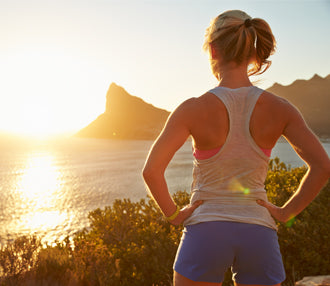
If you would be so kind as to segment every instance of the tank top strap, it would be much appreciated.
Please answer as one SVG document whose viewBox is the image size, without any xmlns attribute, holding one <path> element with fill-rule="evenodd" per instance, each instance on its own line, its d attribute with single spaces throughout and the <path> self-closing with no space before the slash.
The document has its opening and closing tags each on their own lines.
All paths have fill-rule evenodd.
<svg viewBox="0 0 330 286">
<path fill-rule="evenodd" d="M 257 87 L 253 86 L 243 87 L 235 89 L 232 89 L 224 87 L 217 87 L 213 89 L 209 90 L 209 92 L 215 95 L 222 101 L 226 108 L 228 113 L 230 123 L 230 127 L 231 131 L 243 132 L 245 133 L 246 126 L 249 122 L 256 103 L 261 94 L 262 94 L 263 90 Z"/>
<path fill-rule="evenodd" d="M 264 159 L 268 161 L 268 157 L 265 153 L 257 144 L 254 140 L 250 132 L 250 122 L 253 111 L 258 100 L 260 96 L 264 91 L 265 90 L 255 87 L 255 89 L 251 91 L 249 95 L 248 96 L 246 112 L 245 116 L 244 129 L 244 136 L 251 147 Z"/>
<path fill-rule="evenodd" d="M 249 122 L 255 106 L 260 96 L 264 91 L 264 90 L 254 86 L 248 92 L 246 98 L 246 105 L 245 112 L 246 118 Z"/>
<path fill-rule="evenodd" d="M 224 149 L 231 148 L 238 149 L 251 147 L 265 159 L 267 157 L 258 146 L 254 141 L 250 133 L 249 127 L 250 123 L 250 119 L 255 106 L 260 96 L 263 92 L 263 90 L 257 87 L 253 86 L 243 87 L 235 89 L 232 89 L 224 87 L 217 87 L 208 91 L 215 95 L 222 101 L 226 108 L 228 113 L 229 119 L 229 132 L 226 141 L 224 145 Z"/>
</svg>

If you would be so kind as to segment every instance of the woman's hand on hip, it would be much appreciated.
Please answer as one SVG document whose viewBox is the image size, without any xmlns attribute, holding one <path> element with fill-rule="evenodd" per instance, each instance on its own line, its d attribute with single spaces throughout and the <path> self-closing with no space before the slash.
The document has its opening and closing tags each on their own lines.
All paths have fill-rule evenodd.
<svg viewBox="0 0 330 286">
<path fill-rule="evenodd" d="M 203 203 L 204 202 L 200 200 L 193 203 L 192 205 L 190 204 L 181 209 L 179 213 L 175 219 L 170 221 L 169 222 L 174 225 L 179 225 L 183 223 L 193 212 L 193 211 Z"/>
<path fill-rule="evenodd" d="M 266 201 L 261 200 L 257 200 L 257 203 L 261 206 L 265 207 L 274 218 L 281 222 L 286 222 L 291 219 L 290 215 L 287 215 L 285 209 L 282 207 L 278 207 L 271 203 Z"/>
</svg>

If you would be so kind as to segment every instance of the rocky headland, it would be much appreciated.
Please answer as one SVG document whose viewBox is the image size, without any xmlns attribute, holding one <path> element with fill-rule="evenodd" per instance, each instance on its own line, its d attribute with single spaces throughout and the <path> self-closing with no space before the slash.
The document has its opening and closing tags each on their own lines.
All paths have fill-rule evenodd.
<svg viewBox="0 0 330 286">
<path fill-rule="evenodd" d="M 121 87 L 112 82 L 106 95 L 106 105 L 105 112 L 102 114 L 87 126 L 79 131 L 76 135 L 80 137 L 106 138 L 115 139 L 148 140 L 155 139 L 163 127 L 169 114 L 166 110 L 157 108 L 152 105 L 145 102 L 139 98 L 129 94 Z"/>
<path fill-rule="evenodd" d="M 153 140 L 157 137 L 164 125 L 170 113 L 163 109 L 158 108 L 144 101 L 140 98 L 131 95 L 123 88 L 112 82 L 106 95 L 106 105 L 105 112 L 84 128 L 79 131 L 75 136 L 84 137 L 137 140 Z M 266 90 L 290 101 L 300 110 L 309 126 L 318 136 L 325 137 L 330 137 L 330 75 L 323 78 L 315 74 L 310 80 L 296 80 L 291 84 L 286 86 L 276 83 Z"/>
</svg>

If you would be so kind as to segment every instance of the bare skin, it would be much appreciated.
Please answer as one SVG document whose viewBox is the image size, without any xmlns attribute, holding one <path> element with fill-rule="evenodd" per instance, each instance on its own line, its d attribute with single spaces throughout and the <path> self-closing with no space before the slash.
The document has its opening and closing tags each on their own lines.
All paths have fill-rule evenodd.
<svg viewBox="0 0 330 286">
<path fill-rule="evenodd" d="M 306 124 L 299 111 L 287 101 L 268 92 L 264 92 L 258 100 L 251 117 L 250 126 L 251 135 L 260 148 L 268 149 L 273 148 L 280 136 L 283 135 L 289 142 L 297 153 L 307 164 L 308 170 L 295 194 L 282 206 L 276 206 L 268 202 L 258 201 L 260 205 L 266 208 L 275 219 L 285 222 L 302 211 L 317 195 L 330 176 L 330 159 L 320 142 Z M 176 207 L 168 190 L 164 174 L 169 163 L 176 152 L 186 141 L 189 136 L 193 137 L 194 146 L 200 150 L 207 150 L 219 147 L 225 143 L 229 128 L 229 118 L 224 104 L 214 95 L 209 92 L 197 98 L 191 98 L 181 104 L 170 116 L 162 132 L 152 147 L 147 159 L 143 172 L 144 179 L 151 193 L 165 216 L 170 216 L 176 211 Z M 247 63 L 239 66 L 233 63 L 220 66 L 222 79 L 219 85 L 234 89 L 252 85 L 247 75 Z M 180 210 L 179 214 L 171 223 L 175 225 L 181 224 L 203 202 L 199 201 Z M 194 282 L 187 278 L 174 272 L 174 286 L 197 285 L 195 286 L 221 285 L 221 283 Z M 242 283 L 237 286 L 244 286 Z"/>
<path fill-rule="evenodd" d="M 174 275 L 173 279 L 174 285 L 187 286 L 220 286 L 223 284 L 221 283 L 201 282 L 196 282 L 189 279 L 174 271 Z"/>
</svg>

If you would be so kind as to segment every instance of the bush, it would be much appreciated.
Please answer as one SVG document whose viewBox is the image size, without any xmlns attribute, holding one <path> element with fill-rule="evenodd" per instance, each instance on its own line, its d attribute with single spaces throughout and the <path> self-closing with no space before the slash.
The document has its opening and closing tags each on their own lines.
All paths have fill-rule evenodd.
<svg viewBox="0 0 330 286">
<path fill-rule="evenodd" d="M 181 235 L 182 227 L 176 227 L 165 221 L 154 201 L 149 198 L 134 202 L 128 199 L 116 200 L 112 206 L 94 210 L 89 214 L 90 228 L 76 233 L 71 245 L 68 239 L 64 242 L 41 249 L 40 244 L 36 238 L 19 238 L 13 243 L 8 243 L 6 247 L 1 248 L 0 257 L 0 265 L 2 272 L 2 279 L 0 285 L 112 285 L 116 286 L 137 285 L 172 285 L 172 266 Z M 286 285 L 293 285 L 295 281 L 307 276 L 329 274 L 329 218 L 328 208 L 329 204 L 328 192 L 330 188 L 329 182 L 318 197 L 299 215 L 287 224 L 278 223 L 278 236 L 287 275 Z M 275 159 L 270 161 L 268 174 L 265 184 L 269 200 L 273 203 L 280 206 L 294 193 L 306 171 L 305 167 L 292 169 Z M 174 194 L 174 199 L 179 206 L 183 206 L 189 203 L 189 193 L 180 191 Z M 223 286 L 232 284 L 230 272 L 228 270 Z"/>
<path fill-rule="evenodd" d="M 40 250 L 38 254 L 36 266 L 33 270 L 34 278 L 33 285 L 50 285 L 54 286 L 69 285 L 70 280 L 71 281 L 75 279 L 72 276 L 72 250 L 70 246 L 69 239 L 67 238 L 62 242 L 56 242 L 55 246 L 48 245 Z"/>
<path fill-rule="evenodd" d="M 18 238 L 13 242 L 8 240 L 6 245 L 2 245 L 0 249 L 0 267 L 1 279 L 0 281 L 2 285 L 18 285 L 23 278 L 26 273 L 35 267 L 37 259 L 37 253 L 41 246 L 40 240 L 35 236 L 23 236 Z"/>
<path fill-rule="evenodd" d="M 281 223 L 277 223 L 279 240 L 287 277 L 285 284 L 292 285 L 297 281 L 306 276 L 322 275 L 326 275 L 330 274 L 329 237 L 330 222 L 329 207 L 330 203 L 329 199 L 330 181 L 323 188 L 321 192 L 311 204 L 300 214 L 285 224 Z M 281 206 L 294 193 L 298 186 L 307 169 L 303 167 L 292 169 L 279 161 L 277 158 L 270 162 L 270 169 L 265 184 L 269 200 L 276 205 Z"/>
<path fill-rule="evenodd" d="M 103 285 L 170 285 L 172 278 L 172 266 L 180 235 L 180 230 L 171 225 L 164 220 L 160 212 L 152 200 L 146 201 L 142 199 L 140 202 L 134 203 L 127 199 L 115 201 L 112 207 L 107 207 L 103 210 L 98 209 L 90 213 L 89 218 L 91 222 L 91 229 L 88 233 L 84 232 L 85 237 L 83 241 L 89 240 L 98 241 L 97 245 L 105 245 L 112 257 L 112 264 L 107 263 L 107 275 L 106 279 L 109 284 L 99 284 Z M 187 193 L 180 192 L 175 196 L 183 200 Z"/>
</svg>

